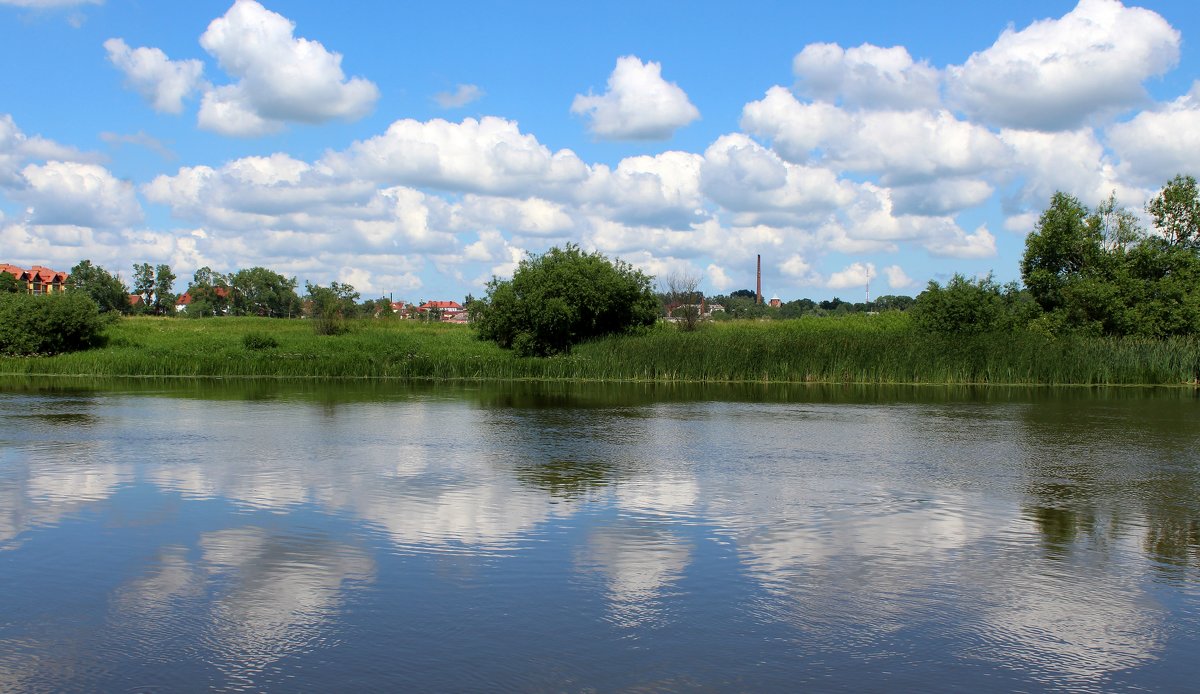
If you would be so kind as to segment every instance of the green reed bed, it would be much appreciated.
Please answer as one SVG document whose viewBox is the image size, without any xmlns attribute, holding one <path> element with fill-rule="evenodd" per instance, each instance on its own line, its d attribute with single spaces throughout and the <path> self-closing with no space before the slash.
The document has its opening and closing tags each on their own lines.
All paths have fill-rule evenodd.
<svg viewBox="0 0 1200 694">
<path fill-rule="evenodd" d="M 1072 336 L 1055 338 L 1023 332 L 998 335 L 934 336 L 918 333 L 904 314 L 776 321 L 711 323 L 690 334 L 664 324 L 635 335 L 607 338 L 580 345 L 570 354 L 547 358 L 519 358 L 491 343 L 479 342 L 468 327 L 394 320 L 352 320 L 349 333 L 333 336 L 316 335 L 309 321 L 236 318 L 192 320 L 144 318 L 125 319 L 107 328 L 108 345 L 103 348 L 51 357 L 0 357 L 1 374 L 181 377 L 265 377 L 311 379 L 377 378 L 506 380 L 515 379 L 711 382 L 1006 384 L 1158 385 L 1193 382 L 1200 371 L 1200 342 L 1193 337 L 1158 340 Z"/>
</svg>

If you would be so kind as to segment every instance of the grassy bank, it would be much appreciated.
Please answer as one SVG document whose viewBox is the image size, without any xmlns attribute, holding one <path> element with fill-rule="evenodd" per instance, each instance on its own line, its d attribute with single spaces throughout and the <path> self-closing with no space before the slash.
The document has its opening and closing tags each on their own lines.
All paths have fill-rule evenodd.
<svg viewBox="0 0 1200 694">
<path fill-rule="evenodd" d="M 0 374 L 119 376 L 471 379 L 547 379 L 713 382 L 1016 384 L 1175 385 L 1194 381 L 1200 368 L 1200 340 L 1189 338 L 1162 340 L 1072 337 L 1053 339 L 1031 333 L 973 336 L 933 337 L 917 333 L 903 314 L 784 321 L 716 323 L 689 334 L 664 325 L 638 335 L 604 339 L 578 346 L 570 355 L 541 359 L 516 357 L 492 344 L 476 341 L 469 327 L 369 319 L 352 323 L 349 334 L 318 337 L 308 321 L 235 318 L 194 320 L 143 318 L 124 319 L 108 328 L 105 348 L 50 357 L 0 357 Z M 257 343 L 279 346 L 254 349 L 246 346 L 248 333 L 258 337 Z"/>
</svg>

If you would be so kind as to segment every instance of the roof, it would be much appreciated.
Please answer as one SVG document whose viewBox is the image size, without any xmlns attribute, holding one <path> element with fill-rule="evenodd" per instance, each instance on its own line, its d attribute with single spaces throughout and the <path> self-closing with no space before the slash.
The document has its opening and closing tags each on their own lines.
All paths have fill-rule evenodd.
<svg viewBox="0 0 1200 694">
<path fill-rule="evenodd" d="M 452 301 L 427 301 L 419 307 L 422 309 L 456 309 L 461 310 L 463 307 L 458 302 Z"/>
<path fill-rule="evenodd" d="M 69 276 L 69 273 L 55 270 L 39 265 L 35 265 L 31 268 L 27 270 L 18 266 L 7 264 L 0 264 L 0 271 L 13 275 L 19 279 L 32 280 L 42 283 L 65 282 Z"/>
</svg>

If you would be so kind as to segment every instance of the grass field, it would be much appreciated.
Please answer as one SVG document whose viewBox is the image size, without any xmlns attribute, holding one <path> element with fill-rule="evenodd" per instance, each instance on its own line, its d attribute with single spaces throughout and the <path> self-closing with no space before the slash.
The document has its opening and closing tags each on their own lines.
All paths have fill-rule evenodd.
<svg viewBox="0 0 1200 694">
<path fill-rule="evenodd" d="M 578 346 L 571 354 L 547 358 L 519 358 L 493 344 L 478 341 L 469 327 L 395 320 L 359 320 L 342 336 L 316 336 L 309 321 L 247 318 L 182 319 L 132 318 L 119 320 L 107 329 L 107 347 L 51 357 L 0 357 L 0 374 L 186 377 L 259 377 L 313 379 L 374 378 L 488 380 L 530 379 L 714 383 L 725 382 L 759 383 L 1180 385 L 1195 382 L 1200 368 L 1200 341 L 1195 338 L 1156 339 L 1072 337 L 1051 338 L 1033 333 L 969 336 L 928 336 L 915 331 L 904 313 L 758 322 L 740 321 L 708 324 L 689 334 L 663 324 L 640 334 L 602 339 Z"/>
</svg>

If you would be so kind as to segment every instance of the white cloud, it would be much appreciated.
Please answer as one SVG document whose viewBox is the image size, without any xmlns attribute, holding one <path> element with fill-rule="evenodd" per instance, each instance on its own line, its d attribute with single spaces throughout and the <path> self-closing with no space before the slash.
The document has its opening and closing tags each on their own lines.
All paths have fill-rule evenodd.
<svg viewBox="0 0 1200 694">
<path fill-rule="evenodd" d="M 42 161 L 56 161 L 100 164 L 103 158 L 96 154 L 81 152 L 76 149 L 39 136 L 28 136 L 18 127 L 10 114 L 1 114 L 0 119 L 0 189 L 10 186 L 20 188 L 26 184 L 20 172 L 27 163 Z"/>
<path fill-rule="evenodd" d="M 133 224 L 141 220 L 142 212 L 131 183 L 117 179 L 104 167 L 93 164 L 53 161 L 43 165 L 29 164 L 20 172 L 27 186 L 13 195 L 30 206 L 29 219 L 31 223 L 45 225 L 72 225 L 110 228 Z"/>
<path fill-rule="evenodd" d="M 884 274 L 887 278 L 888 286 L 893 289 L 904 289 L 909 288 L 915 285 L 915 281 L 906 274 L 902 267 L 898 265 L 891 265 L 883 269 Z"/>
<path fill-rule="evenodd" d="M 477 86 L 472 84 L 458 84 L 454 92 L 440 92 L 434 95 L 435 102 L 441 107 L 445 109 L 459 108 L 480 99 L 485 95 L 484 91 Z"/>
<path fill-rule="evenodd" d="M 320 123 L 335 119 L 354 120 L 368 114 L 379 97 L 377 86 L 361 77 L 346 79 L 341 67 L 342 55 L 328 51 L 320 42 L 294 37 L 294 25 L 290 20 L 265 8 L 253 0 L 238 0 L 224 15 L 213 21 L 200 38 L 201 46 L 217 59 L 222 70 L 239 80 L 206 93 L 201 105 L 199 120 L 200 127 L 229 135 L 257 135 L 277 131 L 286 122 Z"/>
<path fill-rule="evenodd" d="M 713 263 L 708 265 L 705 271 L 705 275 L 708 281 L 717 291 L 721 292 L 725 291 L 734 284 L 733 280 L 729 277 L 725 269 Z"/>
<path fill-rule="evenodd" d="M 590 118 L 589 130 L 600 138 L 619 140 L 660 140 L 669 138 L 675 130 L 692 122 L 700 117 L 699 112 L 681 88 L 664 80 L 661 75 L 661 64 L 654 62 L 643 63 L 635 56 L 625 56 L 618 59 L 614 70 L 608 80 L 608 91 L 602 95 L 576 95 L 570 111 Z"/>
<path fill-rule="evenodd" d="M 786 276 L 796 280 L 798 284 L 814 286 L 823 284 L 824 280 L 800 254 L 792 254 L 779 265 L 780 272 Z"/>
<path fill-rule="evenodd" d="M 654 156 L 636 156 L 622 159 L 614 171 L 603 165 L 592 166 L 587 182 L 573 191 L 572 199 L 583 204 L 589 212 L 598 212 L 623 222 L 635 224 L 659 224 L 675 228 L 685 228 L 704 217 L 704 199 L 700 189 L 701 172 L 703 156 L 686 152 L 668 151 Z"/>
<path fill-rule="evenodd" d="M 183 100 L 203 85 L 203 64 L 198 60 L 171 61 L 161 49 L 143 47 L 132 49 L 120 38 L 112 38 L 103 43 L 110 61 L 125 74 L 129 85 L 139 92 L 156 111 L 177 114 L 183 110 Z"/>
<path fill-rule="evenodd" d="M 854 197 L 852 185 L 840 181 L 835 174 L 827 169 L 798 165 L 783 161 L 776 154 L 743 135 L 732 134 L 720 137 L 706 150 L 701 177 L 702 190 L 713 200 L 729 210 L 742 214 L 736 218 L 738 225 L 751 225 L 759 223 L 790 224 L 818 219 L 849 203 Z"/>
<path fill-rule="evenodd" d="M 833 43 L 808 44 L 793 60 L 793 70 L 798 79 L 797 90 L 819 100 L 859 107 L 905 109 L 938 106 L 940 73 L 926 62 L 915 63 L 906 49 L 900 46 L 885 48 L 867 44 L 847 49 Z"/>
<path fill-rule="evenodd" d="M 899 214 L 909 214 L 931 216 L 944 216 L 983 204 L 994 192 L 994 187 L 986 181 L 975 179 L 955 179 L 951 178 L 902 187 L 893 187 L 891 192 L 895 212 Z"/>
<path fill-rule="evenodd" d="M 1006 29 L 989 49 L 972 54 L 964 65 L 947 68 L 949 95 L 970 114 L 994 125 L 1023 129 L 1058 130 L 1077 128 L 1093 116 L 1133 106 L 1147 98 L 1142 82 L 1173 67 L 1179 59 L 1180 34 L 1159 15 L 1143 8 L 1127 8 L 1116 0 L 1081 0 L 1076 8 L 1060 19 L 1043 19 L 1021 30 Z"/>
<path fill-rule="evenodd" d="M 935 256 L 971 259 L 992 257 L 996 255 L 995 239 L 985 226 L 979 226 L 973 234 L 967 234 L 960 229 L 955 228 L 946 237 L 930 240 L 924 244 L 926 249 Z"/>
<path fill-rule="evenodd" d="M 473 195 L 468 194 L 463 198 L 460 210 L 462 220 L 458 226 L 478 227 L 491 227 L 529 236 L 553 236 L 561 234 L 573 228 L 574 222 L 570 215 L 562 205 L 534 197 L 519 199 Z"/>
<path fill-rule="evenodd" d="M 570 150 L 552 152 L 532 135 L 521 133 L 515 122 L 495 117 L 479 119 L 466 118 L 460 124 L 438 119 L 423 122 L 407 119 L 393 122 L 384 134 L 352 144 L 348 150 L 329 154 L 322 163 L 340 176 L 365 178 L 387 183 L 432 187 L 462 192 L 554 196 L 554 193 L 582 182 L 588 175 L 588 167 Z"/>
<path fill-rule="evenodd" d="M 774 150 L 791 162 L 802 162 L 816 159 L 837 170 L 851 170 L 879 174 L 886 183 L 905 183 L 949 176 L 975 175 L 1006 165 L 1010 154 L 1002 141 L 986 128 L 957 118 L 946 110 L 899 111 L 895 110 L 849 111 L 823 102 L 803 103 L 783 87 L 772 87 L 762 99 L 744 106 L 741 126 L 746 132 L 770 140 Z"/>
<path fill-rule="evenodd" d="M 825 284 L 828 289 L 840 289 L 865 287 L 869 278 L 876 276 L 876 270 L 873 263 L 856 262 L 843 269 L 833 273 Z"/>
<path fill-rule="evenodd" d="M 1094 205 L 1105 199 L 1115 190 L 1120 200 L 1141 199 L 1142 193 L 1132 188 L 1121 180 L 1117 167 L 1106 152 L 1093 130 L 1085 128 L 1073 131 L 1048 132 L 1004 130 L 999 135 L 1014 152 L 1014 171 L 1021 178 L 1022 185 L 1015 203 L 1023 208 L 1044 209 L 1055 192 L 1060 191 L 1076 196 L 1085 204 Z"/>
<path fill-rule="evenodd" d="M 1128 122 L 1115 124 L 1108 129 L 1108 143 L 1117 154 L 1123 165 L 1141 181 L 1154 186 L 1161 185 L 1178 173 L 1196 173 L 1200 155 L 1200 82 L 1195 82 L 1190 93 L 1154 110 L 1143 111 Z"/>
</svg>

